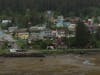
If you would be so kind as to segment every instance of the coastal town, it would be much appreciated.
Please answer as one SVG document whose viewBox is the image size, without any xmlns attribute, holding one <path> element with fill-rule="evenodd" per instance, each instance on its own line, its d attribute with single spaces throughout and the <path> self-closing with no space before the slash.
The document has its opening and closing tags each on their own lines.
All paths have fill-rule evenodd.
<svg viewBox="0 0 100 75">
<path fill-rule="evenodd" d="M 17 52 L 14 50 L 26 49 L 30 50 L 39 49 L 69 49 L 69 48 L 71 49 L 78 48 L 74 46 L 74 40 L 72 39 L 75 39 L 77 32 L 76 34 L 77 29 L 76 28 L 79 21 L 80 21 L 89 29 L 87 29 L 90 35 L 91 34 L 94 39 L 92 40 L 96 40 L 95 35 L 96 34 L 97 34 L 100 27 L 100 18 L 99 16 L 95 16 L 87 17 L 83 19 L 84 18 L 73 16 L 75 17 L 66 17 L 62 15 L 57 15 L 55 18 L 55 15 L 53 11 L 47 11 L 42 15 L 41 20 L 40 23 L 36 25 L 33 25 L 31 21 L 26 18 L 27 24 L 26 22 L 26 27 L 21 27 L 19 26 L 20 24 L 15 18 L 11 17 L 7 17 L 1 18 L 0 25 L 0 48 L 3 49 L 3 48 L 6 49 L 10 50 L 12 52 Z M 82 48 L 96 48 L 95 43 L 92 44 L 91 41 L 87 40 L 90 41 Z M 45 20 L 42 19 L 43 18 L 45 18 Z M 98 36 L 99 37 L 100 37 L 99 33 Z M 98 49 L 100 47 L 99 45 Z"/>
<path fill-rule="evenodd" d="M 100 75 L 100 0 L 0 0 L 0 75 Z"/>
</svg>

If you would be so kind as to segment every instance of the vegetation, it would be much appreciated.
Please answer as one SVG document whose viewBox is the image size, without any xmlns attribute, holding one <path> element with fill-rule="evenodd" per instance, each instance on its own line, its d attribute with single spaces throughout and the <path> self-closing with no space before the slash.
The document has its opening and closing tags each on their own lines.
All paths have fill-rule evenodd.
<svg viewBox="0 0 100 75">
<path fill-rule="evenodd" d="M 100 27 L 98 27 L 98 28 L 95 35 L 96 43 L 97 48 L 100 48 Z"/>
<path fill-rule="evenodd" d="M 53 11 L 53 14 L 54 18 L 57 18 L 58 15 L 63 15 L 65 17 L 71 16 L 70 17 L 78 16 L 82 19 L 86 19 L 86 20 L 90 17 L 94 16 L 95 17 L 94 22 L 98 24 L 99 22 L 97 16 L 100 16 L 100 9 L 99 0 L 72 0 L 74 1 L 68 0 L 0 0 L 0 20 L 4 19 L 8 19 L 12 20 L 12 22 L 7 24 L 0 24 L 1 29 L 6 29 L 11 26 L 18 26 L 20 28 L 29 28 L 31 26 L 37 25 L 37 24 L 41 25 L 47 23 L 48 23 L 48 25 L 47 27 L 55 30 L 58 29 L 58 30 L 61 29 L 65 30 L 65 31 L 67 35 L 67 28 L 59 27 L 58 28 L 53 24 L 49 21 L 48 20 L 47 12 L 45 11 L 49 10 Z M 78 22 L 76 29 L 76 37 L 70 38 L 63 38 L 63 40 L 62 40 L 65 45 L 71 48 L 75 47 L 76 48 L 89 48 L 86 46 L 90 46 L 90 45 L 95 43 L 95 44 L 98 48 L 100 44 L 100 28 L 98 28 L 96 34 L 95 33 L 91 34 L 88 28 L 82 21 Z M 26 49 L 30 46 L 32 46 L 34 48 L 42 49 L 46 49 L 48 45 L 50 45 L 55 41 L 53 41 L 49 39 L 43 40 L 33 41 L 32 44 L 28 44 L 27 41 L 28 40 L 24 40 L 18 39 L 17 43 L 22 49 Z M 72 32 L 68 32 L 69 34 Z M 51 25 L 53 26 L 50 26 Z"/>
<path fill-rule="evenodd" d="M 33 41 L 33 42 L 32 44 L 33 48 L 38 49 L 46 49 L 49 44 L 50 46 L 53 42 L 52 41 L 47 39 L 48 40 L 43 40 Z"/>
<path fill-rule="evenodd" d="M 79 48 L 85 48 L 86 46 L 87 45 L 88 45 L 90 38 L 90 33 L 87 26 L 82 22 L 81 21 L 79 22 L 78 23 L 76 27 L 76 46 Z"/>
<path fill-rule="evenodd" d="M 100 40 L 100 27 L 98 27 L 96 34 L 96 38 L 99 42 Z"/>
<path fill-rule="evenodd" d="M 0 49 L 0 55 L 2 55 L 6 53 L 9 53 L 9 50 L 5 49 Z"/>
<path fill-rule="evenodd" d="M 24 49 L 28 49 L 27 41 L 26 40 L 18 39 L 17 42 L 17 46 L 18 44 L 19 48 Z"/>
<path fill-rule="evenodd" d="M 20 27 L 26 27 L 30 26 L 30 25 L 34 25 L 42 23 L 46 22 L 44 21 L 47 20 L 45 16 L 44 17 L 45 11 L 50 10 L 52 10 L 54 12 L 55 18 L 58 15 L 64 15 L 65 17 L 68 16 L 72 17 L 75 16 L 85 17 L 89 16 L 87 17 L 94 16 L 99 16 L 100 14 L 100 10 L 99 6 L 100 7 L 99 3 L 100 1 L 98 0 L 84 0 L 86 1 L 78 0 L 71 1 L 69 0 L 41 0 L 43 1 L 39 0 L 8 0 L 10 1 L 6 0 L 0 0 L 0 19 L 12 19 L 13 21 L 13 25 L 18 25 Z M 28 24 L 30 22 L 32 23 L 29 25 Z"/>
<path fill-rule="evenodd" d="M 87 15 L 100 15 L 99 12 L 100 12 L 99 9 L 100 5 L 99 4 L 100 1 L 98 0 L 84 0 L 86 1 L 78 0 L 71 1 L 69 0 L 41 0 L 43 1 L 39 0 L 8 0 L 10 1 L 6 0 L 0 0 L 0 10 L 2 10 L 1 14 L 6 14 L 10 16 L 15 14 L 13 12 L 17 13 L 19 12 L 23 13 L 25 10 L 29 8 L 31 11 L 40 11 L 38 12 L 49 10 L 58 11 L 56 12 L 63 13 L 65 16 L 66 14 L 70 16 L 76 15 L 79 15 L 79 13 L 81 17 L 82 14 Z"/>
</svg>

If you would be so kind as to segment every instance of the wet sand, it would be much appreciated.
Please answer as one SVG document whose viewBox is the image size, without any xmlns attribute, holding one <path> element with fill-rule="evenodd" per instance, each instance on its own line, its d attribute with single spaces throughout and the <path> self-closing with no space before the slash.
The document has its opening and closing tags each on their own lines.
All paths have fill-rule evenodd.
<svg viewBox="0 0 100 75">
<path fill-rule="evenodd" d="M 67 55 L 61 55 L 47 56 L 42 58 L 40 57 L 36 58 L 36 57 L 27 58 L 29 57 L 25 58 L 27 57 L 23 58 L 25 57 L 21 58 L 8 58 L 0 57 L 0 75 L 100 75 L 100 54 L 88 55 L 79 55 L 69 54 Z"/>
</svg>

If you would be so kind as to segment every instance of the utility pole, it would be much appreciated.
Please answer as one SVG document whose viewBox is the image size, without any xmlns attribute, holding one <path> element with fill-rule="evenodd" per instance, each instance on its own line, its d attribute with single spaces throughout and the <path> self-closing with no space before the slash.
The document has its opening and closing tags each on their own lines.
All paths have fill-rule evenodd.
<svg viewBox="0 0 100 75">
<path fill-rule="evenodd" d="M 70 40 L 69 31 L 68 27 L 65 26 L 65 24 L 63 24 L 64 26 L 65 36 L 67 40 L 66 42 L 69 43 L 67 45 L 69 49 L 70 47 Z"/>
</svg>

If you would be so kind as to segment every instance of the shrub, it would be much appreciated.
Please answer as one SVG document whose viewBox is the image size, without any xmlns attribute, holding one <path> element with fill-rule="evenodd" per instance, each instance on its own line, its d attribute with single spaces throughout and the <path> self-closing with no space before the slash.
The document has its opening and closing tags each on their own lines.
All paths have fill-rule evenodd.
<svg viewBox="0 0 100 75">
<path fill-rule="evenodd" d="M 16 43 L 17 43 L 18 46 L 22 49 L 27 49 L 28 48 L 27 41 L 27 40 L 18 39 Z"/>
</svg>

